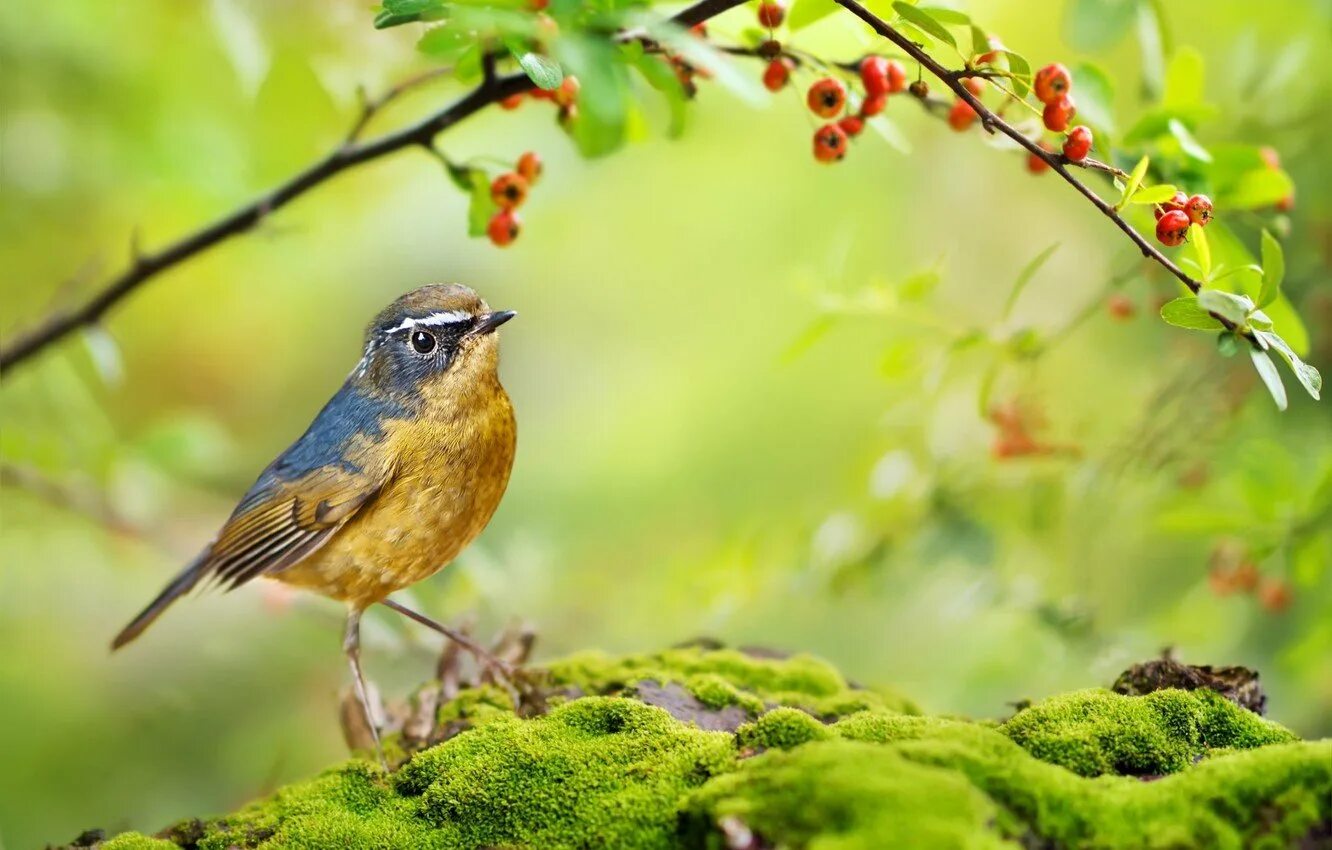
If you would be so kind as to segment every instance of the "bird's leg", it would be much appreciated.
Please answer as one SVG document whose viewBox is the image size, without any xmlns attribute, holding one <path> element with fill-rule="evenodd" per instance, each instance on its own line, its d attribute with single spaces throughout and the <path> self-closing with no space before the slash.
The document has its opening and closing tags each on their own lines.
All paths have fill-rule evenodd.
<svg viewBox="0 0 1332 850">
<path fill-rule="evenodd" d="M 448 627 L 389 598 L 380 601 L 385 606 L 439 633 L 460 646 L 472 655 L 480 666 L 490 671 L 497 684 L 504 688 L 512 700 L 516 711 L 521 706 L 521 697 L 513 683 L 516 672 L 515 667 L 507 661 L 498 657 L 463 633 Z"/>
<path fill-rule="evenodd" d="M 355 691 L 364 713 L 365 720 L 371 732 L 380 764 L 387 772 L 389 768 L 383 750 L 375 714 L 369 699 L 369 693 L 360 663 L 359 625 L 363 609 L 356 607 L 350 607 L 347 615 L 343 645 L 343 649 L 352 672 Z"/>
</svg>

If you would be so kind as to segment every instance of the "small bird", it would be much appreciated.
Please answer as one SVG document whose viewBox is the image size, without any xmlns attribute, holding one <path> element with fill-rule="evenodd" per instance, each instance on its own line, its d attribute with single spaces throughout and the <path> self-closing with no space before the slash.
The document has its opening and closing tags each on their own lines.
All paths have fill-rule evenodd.
<svg viewBox="0 0 1332 850">
<path fill-rule="evenodd" d="M 458 641 L 481 661 L 507 674 L 506 665 L 463 636 L 388 598 L 392 593 L 427 578 L 449 563 L 488 524 L 507 486 L 516 449 L 516 423 L 511 403 L 498 378 L 498 328 L 516 315 L 511 311 L 493 311 L 473 290 L 457 284 L 422 287 L 397 299 L 376 317 L 366 331 L 363 357 L 302 436 L 263 471 L 212 542 L 112 641 L 115 650 L 135 639 L 174 601 L 206 578 L 231 590 L 261 575 L 314 591 L 347 604 L 343 648 L 352 671 L 355 689 L 383 763 L 383 754 L 359 659 L 359 623 L 365 609 L 379 602 Z"/>
</svg>

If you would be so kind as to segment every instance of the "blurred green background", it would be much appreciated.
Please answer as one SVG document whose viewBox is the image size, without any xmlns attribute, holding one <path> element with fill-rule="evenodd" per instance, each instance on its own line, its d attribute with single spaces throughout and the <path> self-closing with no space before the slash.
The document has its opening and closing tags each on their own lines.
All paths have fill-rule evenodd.
<svg viewBox="0 0 1332 850">
<path fill-rule="evenodd" d="M 915 150 L 908 156 L 869 133 L 832 169 L 809 157 L 810 120 L 791 91 L 759 110 L 704 82 L 683 138 L 666 139 L 657 105 L 646 108 L 648 132 L 611 158 L 583 161 L 542 103 L 480 115 L 440 139 L 458 161 L 540 151 L 548 170 L 524 210 L 526 232 L 508 251 L 466 237 L 466 201 L 431 158 L 411 150 L 340 176 L 236 240 L 146 285 L 95 333 L 72 338 L 5 377 L 0 398 L 0 847 L 68 840 L 85 827 L 157 829 L 176 818 L 221 811 L 345 756 L 334 705 L 345 680 L 337 605 L 260 585 L 185 600 L 130 650 L 109 656 L 108 639 L 212 534 L 261 467 L 298 435 L 357 359 L 363 323 L 397 294 L 427 282 L 463 281 L 521 317 L 505 329 L 503 376 L 519 413 L 519 455 L 507 497 L 487 532 L 455 564 L 409 594 L 440 618 L 474 613 L 484 634 L 519 618 L 538 627 L 540 657 L 586 648 L 649 649 L 697 635 L 820 653 L 860 680 L 895 687 L 934 711 L 996 716 L 1019 698 L 1108 683 L 1126 665 L 1173 645 L 1187 661 L 1255 665 L 1269 687 L 1271 716 L 1309 737 L 1332 731 L 1332 409 L 1291 388 L 1291 410 L 1279 415 L 1242 358 L 1220 359 L 1210 336 L 1166 327 L 1153 313 L 1177 286 L 1140 262 L 1113 227 L 1053 176 L 1028 176 L 1018 156 L 953 132 L 903 99 L 888 111 Z M 0 7 L 0 326 L 7 337 L 124 265 L 132 229 L 152 248 L 260 193 L 335 145 L 356 113 L 356 86 L 375 92 L 429 63 L 414 51 L 415 27 L 376 33 L 359 4 L 57 0 Z M 1332 172 L 1327 168 L 1332 2 L 1288 0 L 1260 15 L 1249 2 L 1162 2 L 1168 51 L 1187 43 L 1206 61 L 1206 97 L 1219 108 L 1196 132 L 1202 143 L 1272 144 L 1299 188 L 1293 213 L 1247 212 L 1230 221 L 1250 246 L 1260 225 L 1286 234 L 1287 290 L 1311 331 L 1310 363 L 1332 368 Z M 1126 127 L 1143 112 L 1158 69 L 1133 28 L 1115 38 L 1108 23 L 1136 3 L 974 0 L 966 8 L 1034 62 L 1093 60 L 1114 78 L 1113 120 Z M 368 671 L 389 695 L 429 676 L 437 642 L 381 613 L 367 624 Z M 992 370 L 994 402 L 1016 409 L 1051 453 L 1003 459 L 976 399 Z M 372 133 L 424 114 L 455 93 L 447 82 L 423 90 L 377 121 Z M 858 56 L 859 35 L 832 19 L 795 43 Z M 1026 328 L 1047 342 L 1040 357 L 1009 358 L 970 331 L 998 341 Z M 1005 321 L 1002 307 L 1023 265 L 1059 242 Z M 1218 579 L 1245 562 L 1260 570 L 1259 593 L 1219 592 Z M 1136 313 L 1118 321 L 1103 306 L 1115 284 Z"/>
</svg>

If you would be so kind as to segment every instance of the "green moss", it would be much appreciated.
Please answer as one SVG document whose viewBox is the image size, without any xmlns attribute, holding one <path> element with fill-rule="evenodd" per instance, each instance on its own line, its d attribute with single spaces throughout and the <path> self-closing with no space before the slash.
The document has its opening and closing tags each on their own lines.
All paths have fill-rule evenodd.
<svg viewBox="0 0 1332 850">
<path fill-rule="evenodd" d="M 1296 743 L 1290 733 L 1206 691 L 1159 691 L 1139 698 L 1087 690 L 1037 702 L 1002 724 L 901 713 L 908 704 L 850 686 L 830 667 L 811 658 L 759 659 L 737 653 L 674 650 L 620 659 L 588 654 L 554 665 L 556 685 L 569 698 L 541 716 L 521 719 L 504 709 L 508 699 L 496 689 L 469 690 L 438 710 L 439 723 L 463 731 L 414 757 L 391 777 L 361 760 L 348 763 L 227 816 L 179 832 L 202 850 L 238 848 L 679 848 L 724 847 L 723 830 L 756 831 L 765 845 L 831 850 L 878 847 L 977 848 L 1288 848 L 1332 823 L 1332 742 Z M 699 730 L 700 709 L 756 717 L 732 733 Z M 172 844 L 131 832 L 102 845 L 113 850 L 162 850 Z M 645 682 L 671 683 L 671 688 L 641 689 L 677 714 L 633 696 Z M 1120 774 L 1168 774 L 1152 782 Z"/>
<path fill-rule="evenodd" d="M 149 837 L 136 832 L 132 832 L 119 835 L 105 842 L 100 845 L 101 850 L 178 850 L 177 844 L 161 839 Z"/>
<path fill-rule="evenodd" d="M 1296 740 L 1289 731 L 1231 703 L 1213 692 L 1169 689 L 1133 698 L 1104 690 L 1080 691 L 1049 699 L 1025 709 L 999 728 L 1002 732 L 1039 759 L 1063 766 L 1085 777 L 1106 774 L 1151 775 L 1179 772 L 1214 747 L 1246 748 Z"/>
<path fill-rule="evenodd" d="M 776 749 L 791 749 L 801 744 L 833 737 L 833 733 L 823 724 L 805 712 L 795 708 L 779 707 L 768 712 L 752 723 L 741 726 L 737 731 L 737 737 L 740 747 L 758 750 Z"/>
<path fill-rule="evenodd" d="M 919 710 L 909 701 L 891 692 L 853 688 L 836 668 L 813 656 L 800 654 L 784 658 L 759 657 L 733 650 L 707 650 L 699 648 L 677 648 L 654 653 L 614 657 L 598 652 L 581 653 L 549 665 L 553 683 L 591 694 L 615 693 L 640 681 L 675 682 L 691 689 L 702 702 L 724 698 L 716 683 L 721 680 L 739 695 L 723 705 L 741 705 L 760 710 L 759 706 L 785 705 L 801 707 L 825 717 L 836 717 L 867 709 L 876 709 L 918 714 Z"/>
</svg>

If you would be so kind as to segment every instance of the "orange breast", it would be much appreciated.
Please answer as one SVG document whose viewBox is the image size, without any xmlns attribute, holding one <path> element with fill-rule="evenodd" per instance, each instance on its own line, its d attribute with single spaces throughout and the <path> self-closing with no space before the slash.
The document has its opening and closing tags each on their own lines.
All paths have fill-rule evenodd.
<svg viewBox="0 0 1332 850">
<path fill-rule="evenodd" d="M 385 422 L 386 446 L 395 472 L 386 487 L 317 551 L 304 560 L 274 576 L 279 580 L 365 607 L 442 569 L 485 528 L 498 506 L 507 485 L 515 453 L 516 430 L 512 406 L 497 382 L 489 399 L 465 411 L 443 410 L 411 420 Z"/>
</svg>

